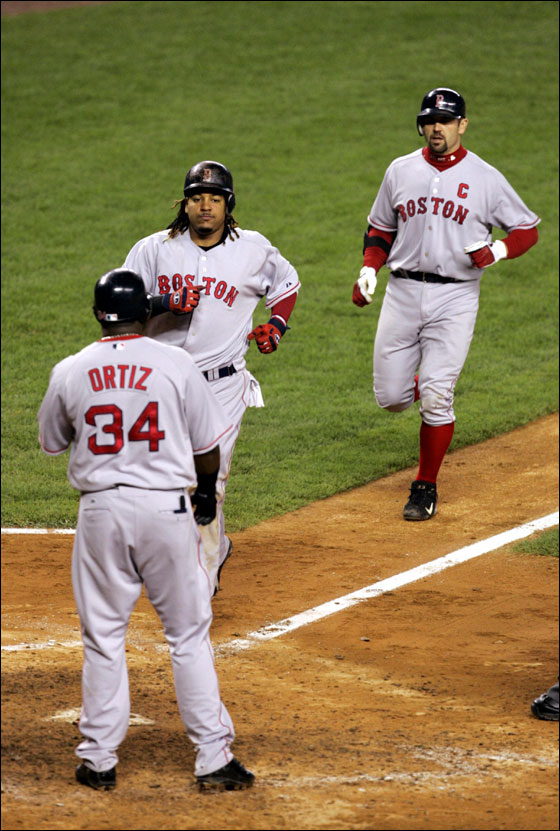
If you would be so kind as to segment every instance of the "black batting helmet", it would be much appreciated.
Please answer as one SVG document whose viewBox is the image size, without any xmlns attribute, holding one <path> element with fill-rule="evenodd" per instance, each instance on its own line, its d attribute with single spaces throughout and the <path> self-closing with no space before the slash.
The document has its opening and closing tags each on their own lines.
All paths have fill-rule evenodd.
<svg viewBox="0 0 560 831">
<path fill-rule="evenodd" d="M 463 97 L 455 90 L 448 88 L 436 88 L 427 93 L 422 100 L 421 110 L 417 117 L 417 128 L 420 135 L 423 135 L 423 125 L 426 118 L 438 117 L 462 119 L 466 117 L 466 106 Z"/>
<path fill-rule="evenodd" d="M 184 187 L 184 195 L 187 197 L 196 192 L 215 192 L 223 195 L 226 199 L 227 212 L 231 214 L 235 206 L 235 196 L 233 186 L 233 179 L 231 174 L 227 167 L 220 163 L 215 161 L 202 161 L 191 167 L 186 176 Z"/>
<path fill-rule="evenodd" d="M 97 320 L 104 325 L 117 323 L 138 321 L 145 322 L 151 311 L 151 296 L 147 294 L 143 280 L 136 272 L 123 268 L 118 268 L 110 271 L 100 277 L 95 286 L 93 311 Z"/>
</svg>

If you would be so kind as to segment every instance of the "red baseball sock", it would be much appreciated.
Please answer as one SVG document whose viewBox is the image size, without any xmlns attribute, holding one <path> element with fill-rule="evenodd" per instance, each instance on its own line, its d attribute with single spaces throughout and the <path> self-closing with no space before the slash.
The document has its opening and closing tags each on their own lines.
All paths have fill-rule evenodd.
<svg viewBox="0 0 560 831">
<path fill-rule="evenodd" d="M 423 480 L 429 482 L 436 483 L 438 473 L 445 455 L 448 449 L 452 439 L 454 431 L 454 422 L 437 426 L 431 426 L 423 422 L 420 429 L 420 451 L 419 468 L 417 480 Z"/>
</svg>

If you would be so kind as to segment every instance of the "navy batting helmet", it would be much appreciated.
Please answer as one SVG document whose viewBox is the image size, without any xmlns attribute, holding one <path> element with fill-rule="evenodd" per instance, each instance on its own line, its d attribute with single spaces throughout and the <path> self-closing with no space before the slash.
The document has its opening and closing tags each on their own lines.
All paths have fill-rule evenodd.
<svg viewBox="0 0 560 831">
<path fill-rule="evenodd" d="M 463 97 L 455 90 L 448 88 L 436 88 L 427 93 L 422 100 L 421 110 L 417 117 L 417 128 L 420 135 L 423 135 L 423 125 L 427 118 L 441 117 L 449 119 L 461 119 L 466 117 L 466 106 Z"/>
<path fill-rule="evenodd" d="M 100 277 L 95 286 L 93 311 L 96 318 L 102 324 L 108 324 L 138 321 L 145 322 L 151 312 L 151 296 L 147 294 L 143 280 L 136 272 L 123 268 L 118 268 L 110 271 Z"/>
<path fill-rule="evenodd" d="M 233 186 L 233 179 L 229 170 L 221 163 L 214 161 L 202 161 L 191 167 L 186 176 L 184 187 L 184 193 L 185 197 L 198 192 L 215 192 L 223 195 L 226 199 L 227 213 L 232 214 L 236 201 Z"/>
</svg>

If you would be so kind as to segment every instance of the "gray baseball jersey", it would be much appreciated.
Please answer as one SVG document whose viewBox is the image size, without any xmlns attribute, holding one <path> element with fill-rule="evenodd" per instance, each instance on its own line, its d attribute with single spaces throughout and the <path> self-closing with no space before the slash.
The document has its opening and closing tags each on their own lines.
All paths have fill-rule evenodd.
<svg viewBox="0 0 560 831">
<path fill-rule="evenodd" d="M 503 175 L 495 168 L 469 150 L 462 160 L 442 172 L 425 160 L 422 149 L 395 159 L 387 169 L 381 186 L 368 217 L 369 224 L 384 231 L 398 232 L 387 261 L 387 267 L 393 271 L 400 269 L 418 272 L 427 272 L 463 280 L 480 279 L 482 269 L 474 268 L 463 248 L 475 242 L 492 239 L 492 227 L 499 227 L 508 233 L 517 228 L 533 228 L 540 222 L 539 217 L 528 208 Z"/>
<path fill-rule="evenodd" d="M 207 383 L 189 355 L 183 350 L 161 344 L 139 335 L 103 338 L 57 364 L 52 371 L 48 390 L 39 411 L 40 441 L 45 452 L 51 454 L 64 452 L 72 444 L 67 478 L 81 492 L 103 490 L 119 483 L 131 486 L 165 490 L 194 487 L 196 483 L 193 454 L 208 452 L 222 440 L 232 425 L 210 391 Z"/>
<path fill-rule="evenodd" d="M 150 336 L 188 350 L 201 370 L 209 370 L 232 364 L 239 370 L 245 367 L 244 357 L 249 347 L 248 335 L 253 328 L 252 315 L 259 301 L 266 296 L 266 308 L 299 291 L 300 283 L 295 269 L 264 236 L 257 232 L 237 228 L 238 239 L 227 238 L 223 243 L 208 249 L 201 248 L 192 241 L 188 231 L 169 240 L 167 231 L 161 231 L 139 241 L 130 251 L 123 266 L 141 274 L 149 294 L 160 295 L 176 291 L 188 284 L 202 286 L 199 304 L 192 314 L 178 315 L 168 312 L 149 321 L 146 332 Z"/>
</svg>

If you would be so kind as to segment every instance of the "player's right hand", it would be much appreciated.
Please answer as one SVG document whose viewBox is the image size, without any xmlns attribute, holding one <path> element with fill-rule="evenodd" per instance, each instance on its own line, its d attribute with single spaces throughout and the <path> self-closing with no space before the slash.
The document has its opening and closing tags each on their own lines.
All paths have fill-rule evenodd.
<svg viewBox="0 0 560 831">
<path fill-rule="evenodd" d="M 175 292 L 162 295 L 161 298 L 163 308 L 176 314 L 184 314 L 192 312 L 199 303 L 201 286 L 196 286 L 189 285 Z"/>
<path fill-rule="evenodd" d="M 361 269 L 359 278 L 354 285 L 352 301 L 357 306 L 362 307 L 372 302 L 374 293 L 377 283 L 377 278 L 375 268 L 365 266 Z"/>
<path fill-rule="evenodd" d="M 203 491 L 199 486 L 191 496 L 191 501 L 194 511 L 194 517 L 197 524 L 202 526 L 210 524 L 216 518 L 217 504 L 217 500 L 214 486 L 211 488 L 203 488 Z"/>
</svg>

